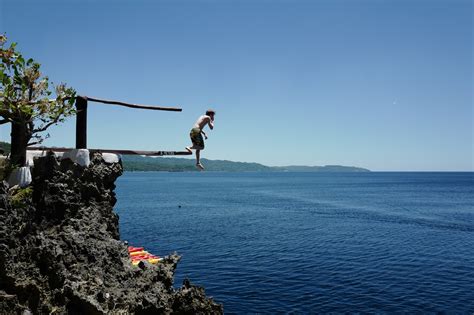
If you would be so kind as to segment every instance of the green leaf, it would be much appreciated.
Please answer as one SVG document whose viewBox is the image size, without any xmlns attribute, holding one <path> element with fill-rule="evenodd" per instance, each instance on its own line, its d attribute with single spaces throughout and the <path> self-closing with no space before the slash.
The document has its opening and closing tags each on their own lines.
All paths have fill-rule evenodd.
<svg viewBox="0 0 474 315">
<path fill-rule="evenodd" d="M 25 62 L 24 58 L 20 55 L 18 55 L 17 59 L 17 63 L 18 63 L 24 67 L 25 66 Z"/>
</svg>

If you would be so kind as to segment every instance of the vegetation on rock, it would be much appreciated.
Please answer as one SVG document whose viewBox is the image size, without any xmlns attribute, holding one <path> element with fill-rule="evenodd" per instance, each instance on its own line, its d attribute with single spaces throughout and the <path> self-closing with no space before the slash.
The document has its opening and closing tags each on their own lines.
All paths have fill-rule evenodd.
<svg viewBox="0 0 474 315">
<path fill-rule="evenodd" d="M 40 64 L 30 58 L 26 60 L 16 48 L 17 43 L 6 44 L 7 40 L 6 35 L 0 35 L 0 124 L 10 123 L 12 128 L 11 135 L 11 162 L 15 165 L 23 166 L 26 161 L 26 150 L 27 146 L 41 143 L 48 135 L 41 134 L 51 126 L 63 122 L 66 117 L 74 114 L 75 91 L 62 83 L 57 85 L 50 83 L 49 78 L 40 72 Z"/>
</svg>

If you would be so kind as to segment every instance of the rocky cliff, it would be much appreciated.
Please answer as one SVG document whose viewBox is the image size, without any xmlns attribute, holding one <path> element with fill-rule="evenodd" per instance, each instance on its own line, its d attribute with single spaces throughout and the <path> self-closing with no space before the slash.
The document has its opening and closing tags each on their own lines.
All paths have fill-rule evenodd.
<svg viewBox="0 0 474 315">
<path fill-rule="evenodd" d="M 187 279 L 180 289 L 173 289 L 173 274 L 180 258 L 176 253 L 165 257 L 164 261 L 156 265 L 141 263 L 137 266 L 131 265 L 126 244 L 119 238 L 118 217 L 112 210 L 116 201 L 114 181 L 123 173 L 121 163 L 106 164 L 100 154 L 93 154 L 89 167 L 82 167 L 67 159 L 59 160 L 52 155 L 36 159 L 33 171 L 33 182 L 31 187 L 24 189 L 7 188 L 3 182 L 0 187 L 0 314 L 15 314 L 105 314 L 218 313 L 222 313 L 223 307 L 204 295 L 204 289 L 191 285 Z"/>
</svg>

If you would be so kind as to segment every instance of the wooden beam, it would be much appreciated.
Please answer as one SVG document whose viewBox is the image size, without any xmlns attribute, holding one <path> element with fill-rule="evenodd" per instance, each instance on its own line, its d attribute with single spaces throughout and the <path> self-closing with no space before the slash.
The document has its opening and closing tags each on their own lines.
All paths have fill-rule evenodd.
<svg viewBox="0 0 474 315">
<path fill-rule="evenodd" d="M 87 149 L 91 152 L 107 153 L 111 153 L 125 155 L 134 155 L 157 156 L 167 156 L 188 155 L 192 155 L 192 153 L 185 151 L 150 151 L 132 150 L 110 149 Z M 28 147 L 27 150 L 31 151 L 35 150 L 40 151 L 67 152 L 73 150 L 73 148 L 55 147 Z"/>
<path fill-rule="evenodd" d="M 136 104 L 132 104 L 118 101 L 111 100 L 107 100 L 90 97 L 85 97 L 87 100 L 107 104 L 123 106 L 132 108 L 145 109 L 154 110 L 173 111 L 177 111 L 181 112 L 182 108 L 165 107 L 153 106 Z"/>
</svg>

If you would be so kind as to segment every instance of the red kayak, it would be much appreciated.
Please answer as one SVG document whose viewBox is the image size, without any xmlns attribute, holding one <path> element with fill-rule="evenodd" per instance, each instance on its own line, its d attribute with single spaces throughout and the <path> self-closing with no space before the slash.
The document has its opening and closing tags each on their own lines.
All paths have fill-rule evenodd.
<svg viewBox="0 0 474 315">
<path fill-rule="evenodd" d="M 133 252 L 142 251 L 145 249 L 142 247 L 135 247 L 130 246 L 128 247 L 128 251 L 129 253 Z"/>
</svg>

